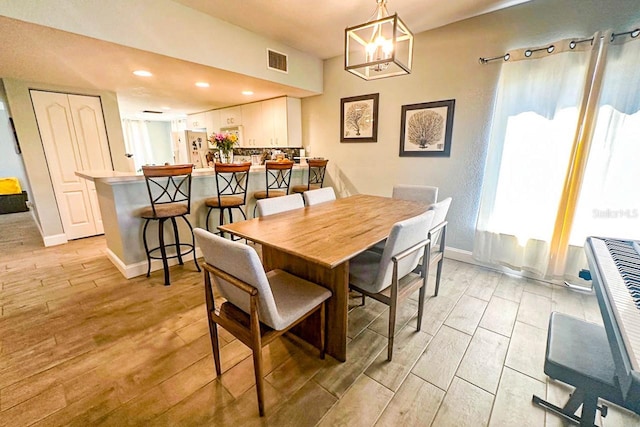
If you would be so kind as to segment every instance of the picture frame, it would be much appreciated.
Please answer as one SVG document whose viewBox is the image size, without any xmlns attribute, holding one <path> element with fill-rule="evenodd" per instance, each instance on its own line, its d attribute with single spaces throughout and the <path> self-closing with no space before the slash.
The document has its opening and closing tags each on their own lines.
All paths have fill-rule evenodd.
<svg viewBox="0 0 640 427">
<path fill-rule="evenodd" d="M 21 149 L 17 134 L 14 123 L 12 117 L 9 117 L 9 123 L 14 137 L 15 147 L 16 154 L 22 154 Z"/>
<path fill-rule="evenodd" d="M 455 103 L 455 99 L 438 101 L 407 105 L 403 105 L 401 109 L 400 157 L 450 157 L 452 131 Z"/>
<path fill-rule="evenodd" d="M 340 119 L 340 142 L 377 142 L 378 126 L 378 113 L 379 93 L 371 94 L 345 98 L 341 98 Z"/>
</svg>

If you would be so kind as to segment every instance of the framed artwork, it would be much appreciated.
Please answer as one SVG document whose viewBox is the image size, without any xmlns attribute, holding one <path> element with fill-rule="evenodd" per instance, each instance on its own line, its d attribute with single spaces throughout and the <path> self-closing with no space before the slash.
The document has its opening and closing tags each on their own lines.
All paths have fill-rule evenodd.
<svg viewBox="0 0 640 427">
<path fill-rule="evenodd" d="M 378 120 L 378 109 L 379 93 L 371 94 L 341 99 L 341 118 L 340 129 L 341 135 L 340 142 L 377 142 Z"/>
<path fill-rule="evenodd" d="M 21 154 L 21 149 L 18 138 L 14 123 L 12 117 L 9 117 L 9 122 L 14 136 L 15 144 L 15 150 L 17 154 Z"/>
<path fill-rule="evenodd" d="M 408 105 L 403 105 L 401 111 L 400 157 L 450 157 L 450 152 L 455 100 L 440 101 Z"/>
</svg>

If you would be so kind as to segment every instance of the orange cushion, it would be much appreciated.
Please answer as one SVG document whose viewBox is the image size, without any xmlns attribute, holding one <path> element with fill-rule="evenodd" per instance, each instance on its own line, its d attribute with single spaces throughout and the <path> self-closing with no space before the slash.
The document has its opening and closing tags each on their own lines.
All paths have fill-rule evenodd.
<svg viewBox="0 0 640 427">
<path fill-rule="evenodd" d="M 156 205 L 155 209 L 156 213 L 154 216 L 153 208 L 149 206 L 143 209 L 140 214 L 141 218 L 150 219 L 167 218 L 174 217 L 184 215 L 188 213 L 187 205 L 179 203 L 174 203 L 170 204 Z"/>
<path fill-rule="evenodd" d="M 287 192 L 280 190 L 270 190 L 269 193 L 269 198 L 285 196 Z M 265 191 L 258 191 L 253 194 L 254 198 L 259 199 L 263 199 L 267 198 L 267 192 Z"/>
<path fill-rule="evenodd" d="M 205 205 L 209 207 L 217 208 L 221 207 L 225 208 L 230 207 L 235 207 L 244 205 L 244 201 L 243 198 L 234 196 L 221 196 L 220 204 L 217 197 L 205 199 Z"/>
</svg>

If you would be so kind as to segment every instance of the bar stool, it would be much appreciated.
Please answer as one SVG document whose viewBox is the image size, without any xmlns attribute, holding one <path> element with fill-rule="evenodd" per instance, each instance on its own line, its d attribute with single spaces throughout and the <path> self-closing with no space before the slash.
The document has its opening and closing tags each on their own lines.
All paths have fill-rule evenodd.
<svg viewBox="0 0 640 427">
<path fill-rule="evenodd" d="M 205 222 L 206 229 L 210 232 L 209 223 L 209 218 L 213 209 L 219 209 L 219 225 L 224 225 L 224 211 L 228 211 L 229 222 L 233 223 L 233 209 L 238 209 L 245 220 L 247 218 L 243 208 L 246 203 L 246 196 L 248 184 L 248 176 L 252 162 L 245 162 L 243 163 L 215 163 L 215 173 L 217 192 L 217 196 L 205 199 L 205 206 L 207 206 L 208 210 Z M 224 232 L 219 234 L 224 238 Z"/>
<path fill-rule="evenodd" d="M 308 176 L 307 183 L 302 185 L 296 185 L 291 188 L 291 191 L 295 193 L 303 193 L 307 191 L 322 188 L 327 164 L 329 160 L 321 159 L 308 159 L 307 163 L 308 165 Z"/>
<path fill-rule="evenodd" d="M 266 190 L 254 192 L 253 197 L 257 200 L 275 197 L 279 197 L 287 195 L 289 192 L 289 188 L 294 161 L 267 161 L 265 164 Z M 254 209 L 253 216 L 256 217 L 256 206 Z"/>
<path fill-rule="evenodd" d="M 182 256 L 192 253 L 197 270 L 201 271 L 196 259 L 195 248 L 195 243 L 192 226 L 186 217 L 190 212 L 191 182 L 192 164 L 186 165 L 150 166 L 142 166 L 151 205 L 143 209 L 139 216 L 145 220 L 143 231 L 143 241 L 148 263 L 147 277 L 150 277 L 151 265 L 151 259 L 161 259 L 163 263 L 165 286 L 170 286 L 168 259 L 177 258 L 180 265 L 184 265 Z M 150 249 L 147 240 L 147 228 L 151 220 L 158 220 L 158 246 Z M 187 223 L 191 233 L 191 244 L 180 242 L 178 229 L 175 217 L 180 217 Z M 174 242 L 166 245 L 164 239 L 164 223 L 170 219 L 173 227 Z M 176 253 L 167 255 L 168 248 Z M 156 254 L 159 250 L 160 256 Z"/>
</svg>

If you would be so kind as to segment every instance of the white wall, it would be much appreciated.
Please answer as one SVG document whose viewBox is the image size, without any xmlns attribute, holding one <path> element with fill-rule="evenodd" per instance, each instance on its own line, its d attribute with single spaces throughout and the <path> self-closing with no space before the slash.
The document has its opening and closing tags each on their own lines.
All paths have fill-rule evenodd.
<svg viewBox="0 0 640 427">
<path fill-rule="evenodd" d="M 637 28 L 640 23 L 640 7 L 637 0 L 535 0 L 529 3 L 470 19 L 416 35 L 412 75 L 367 82 L 344 71 L 343 56 L 324 61 L 324 94 L 304 99 L 302 104 L 303 144 L 312 156 L 323 156 L 329 159 L 329 179 L 342 194 L 359 193 L 390 195 L 394 183 L 434 185 L 440 188 L 439 200 L 452 195 L 453 202 L 449 216 L 448 246 L 463 250 L 471 250 L 472 246 L 496 87 L 500 69 L 500 60 L 483 66 L 478 63 L 478 57 L 500 56 L 510 49 L 531 46 L 539 46 L 562 38 L 591 36 L 596 30 L 611 28 L 619 32 Z M 450 158 L 423 158 L 399 157 L 401 105 L 456 99 L 451 152 Z M 371 93 L 380 93 L 378 143 L 340 143 L 340 98 Z"/>
</svg>

